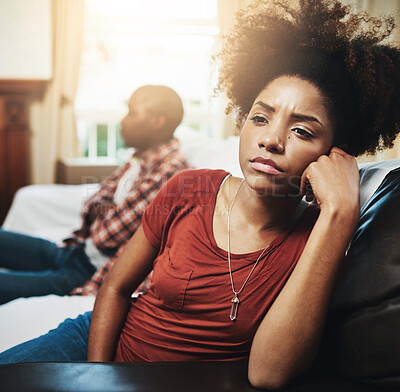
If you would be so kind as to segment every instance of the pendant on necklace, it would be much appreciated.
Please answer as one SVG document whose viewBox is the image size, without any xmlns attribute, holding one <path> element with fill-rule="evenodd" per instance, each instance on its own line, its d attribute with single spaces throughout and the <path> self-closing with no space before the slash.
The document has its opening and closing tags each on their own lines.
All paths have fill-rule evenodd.
<svg viewBox="0 0 400 392">
<path fill-rule="evenodd" d="M 232 303 L 230 314 L 230 318 L 232 322 L 233 321 L 236 319 L 239 303 L 238 295 L 236 293 L 234 297 L 231 301 Z"/>
</svg>

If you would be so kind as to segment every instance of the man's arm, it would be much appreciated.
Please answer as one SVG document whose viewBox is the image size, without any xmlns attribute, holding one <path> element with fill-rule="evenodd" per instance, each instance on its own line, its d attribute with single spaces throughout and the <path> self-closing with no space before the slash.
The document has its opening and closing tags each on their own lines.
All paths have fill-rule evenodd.
<svg viewBox="0 0 400 392">
<path fill-rule="evenodd" d="M 279 389 L 310 366 L 317 352 L 324 323 L 327 309 L 336 274 L 357 224 L 359 217 L 359 181 L 357 165 L 354 158 L 335 148 L 329 156 L 321 157 L 317 162 L 310 165 L 303 175 L 303 190 L 306 180 L 310 182 L 315 196 L 321 209 L 320 214 L 299 260 L 288 281 L 266 315 L 255 335 L 250 353 L 249 366 L 249 380 L 254 386 L 275 389 Z"/>
<path fill-rule="evenodd" d="M 88 226 L 92 224 L 97 217 L 105 216 L 108 212 L 109 206 L 113 205 L 113 196 L 117 188 L 118 182 L 125 172 L 129 167 L 129 164 L 125 164 L 114 171 L 102 181 L 100 185 L 100 189 L 96 192 L 87 200 L 85 202 L 82 209 L 81 216 L 84 223 Z"/>
<path fill-rule="evenodd" d="M 111 200 L 101 200 L 103 201 L 92 202 L 85 213 L 85 221 L 86 225 L 90 226 L 98 219 L 103 219 L 107 215 L 109 211 L 115 210 L 116 206 L 116 204 Z"/>
<path fill-rule="evenodd" d="M 105 179 L 100 185 L 100 189 L 84 202 L 80 216 L 82 221 L 81 227 L 73 232 L 69 237 L 64 239 L 63 241 L 66 246 L 76 245 L 78 243 L 83 243 L 86 238 L 90 235 L 90 225 L 97 219 L 103 219 L 113 205 L 113 197 L 119 180 L 127 169 L 130 164 L 127 164 L 118 168 Z"/>
<path fill-rule="evenodd" d="M 142 217 L 146 209 L 150 204 L 159 190 L 159 186 L 155 186 L 143 192 L 136 186 L 127 198 L 121 203 L 113 208 L 110 208 L 106 216 L 97 218 L 90 228 L 91 238 L 97 248 L 101 250 L 116 249 L 124 243 L 133 235 L 140 225 Z"/>
<path fill-rule="evenodd" d="M 148 174 L 148 178 L 143 178 L 131 189 L 129 194 L 123 202 L 110 209 L 104 218 L 100 217 L 90 227 L 91 238 L 98 249 L 105 250 L 116 249 L 128 240 L 135 232 L 140 225 L 143 214 L 162 187 L 176 174 L 183 170 L 187 166 L 182 164 L 177 165 L 173 164 L 165 165 L 169 169 L 152 175 Z"/>
</svg>

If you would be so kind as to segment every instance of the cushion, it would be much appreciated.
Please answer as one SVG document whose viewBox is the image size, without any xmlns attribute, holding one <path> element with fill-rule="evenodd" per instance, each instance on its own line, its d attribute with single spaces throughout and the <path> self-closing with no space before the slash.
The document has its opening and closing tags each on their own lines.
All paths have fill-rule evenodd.
<svg viewBox="0 0 400 392">
<path fill-rule="evenodd" d="M 382 386 L 400 386 L 400 211 L 400 168 L 391 168 L 373 195 L 364 202 L 359 223 L 341 268 L 333 295 L 327 322 L 327 327 L 322 352 L 324 359 L 346 376 Z M 381 167 L 368 166 L 376 174 L 382 176 Z"/>
<path fill-rule="evenodd" d="M 360 184 L 360 205 L 361 211 L 364 209 L 368 201 L 376 191 L 382 182 L 389 173 L 394 170 L 400 167 L 400 159 L 394 159 L 378 162 L 371 162 L 359 164 Z"/>
</svg>

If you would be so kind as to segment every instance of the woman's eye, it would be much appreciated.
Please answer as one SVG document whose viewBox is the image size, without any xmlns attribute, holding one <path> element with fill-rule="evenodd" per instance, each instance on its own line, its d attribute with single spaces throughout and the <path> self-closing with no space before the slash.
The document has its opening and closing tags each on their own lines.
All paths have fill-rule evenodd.
<svg viewBox="0 0 400 392">
<path fill-rule="evenodd" d="M 302 128 L 298 128 L 292 128 L 292 131 L 296 132 L 299 135 L 305 138 L 306 138 L 310 139 L 314 137 L 311 133 Z"/>
<path fill-rule="evenodd" d="M 252 121 L 256 124 L 263 124 L 268 123 L 268 120 L 264 117 L 257 115 L 256 115 L 252 117 L 251 120 Z"/>
</svg>

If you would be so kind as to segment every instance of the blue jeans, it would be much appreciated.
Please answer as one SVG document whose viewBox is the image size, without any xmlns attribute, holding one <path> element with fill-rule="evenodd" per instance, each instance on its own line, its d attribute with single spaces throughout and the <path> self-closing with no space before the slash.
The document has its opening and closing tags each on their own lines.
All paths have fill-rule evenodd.
<svg viewBox="0 0 400 392">
<path fill-rule="evenodd" d="M 0 354 L 0 364 L 6 364 L 26 362 L 47 362 L 56 361 L 60 362 L 75 361 L 87 361 L 87 346 L 89 329 L 92 311 L 79 316 L 75 319 L 67 319 L 56 328 L 37 338 L 23 343 L 7 350 Z"/>
<path fill-rule="evenodd" d="M 83 247 L 59 248 L 55 243 L 42 239 L 0 229 L 0 268 L 7 269 L 0 271 L 0 304 L 22 297 L 40 296 L 49 294 L 66 295 L 73 289 L 82 285 L 92 276 L 96 269 L 90 262 Z"/>
</svg>

